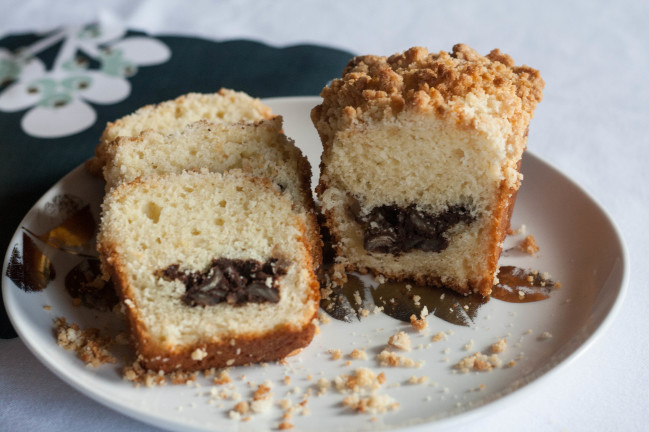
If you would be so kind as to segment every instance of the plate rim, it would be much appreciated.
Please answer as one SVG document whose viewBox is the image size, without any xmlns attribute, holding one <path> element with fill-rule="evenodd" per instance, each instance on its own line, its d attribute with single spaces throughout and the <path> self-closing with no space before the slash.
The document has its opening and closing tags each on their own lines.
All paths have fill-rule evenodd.
<svg viewBox="0 0 649 432">
<path fill-rule="evenodd" d="M 541 385 L 553 380 L 571 366 L 607 331 L 618 314 L 627 295 L 630 276 L 630 262 L 628 249 L 620 228 L 605 207 L 587 189 L 532 151 L 526 150 L 525 154 L 543 165 L 543 169 L 551 171 L 553 176 L 558 176 L 572 185 L 599 210 L 608 224 L 620 248 L 621 276 L 617 295 L 603 318 L 590 333 L 571 353 L 559 360 L 556 364 L 543 368 L 522 386 L 481 405 L 463 412 L 438 419 L 432 419 L 413 425 L 399 426 L 387 429 L 412 432 L 433 429 L 438 430 L 469 423 L 490 413 L 498 412 L 514 397 L 526 397 Z M 169 423 L 152 414 L 115 401 L 109 397 L 96 392 L 70 371 L 49 360 L 45 352 L 26 336 L 27 331 L 17 324 L 25 317 L 18 317 L 18 305 L 14 303 L 15 299 L 10 293 L 13 288 L 6 273 L 13 248 L 19 240 L 26 219 L 60 183 L 70 176 L 78 175 L 78 171 L 85 170 L 83 162 L 64 175 L 55 183 L 49 187 L 24 215 L 10 240 L 3 264 L 2 283 L 2 296 L 9 319 L 20 339 L 34 356 L 49 370 L 66 383 L 87 397 L 121 414 L 136 420 L 169 430 L 183 429 L 201 431 L 206 430 L 183 423 Z M 279 103 L 283 104 L 312 103 L 314 107 L 323 99 L 319 96 L 290 96 L 259 99 L 264 103 Z"/>
</svg>

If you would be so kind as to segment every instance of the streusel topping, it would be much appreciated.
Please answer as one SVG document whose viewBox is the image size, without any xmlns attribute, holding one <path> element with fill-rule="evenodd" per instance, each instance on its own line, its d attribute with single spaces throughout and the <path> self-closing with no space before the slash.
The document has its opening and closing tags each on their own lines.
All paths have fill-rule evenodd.
<svg viewBox="0 0 649 432">
<path fill-rule="evenodd" d="M 531 115 L 537 103 L 541 101 L 544 83 L 538 71 L 526 66 L 515 66 L 513 59 L 496 48 L 486 56 L 482 56 L 465 44 L 456 44 L 450 54 L 442 51 L 436 55 L 421 47 L 413 47 L 402 53 L 386 57 L 370 55 L 354 57 L 344 70 L 340 79 L 336 79 L 322 91 L 323 104 L 315 108 L 312 114 L 314 121 L 320 121 L 319 129 L 327 122 L 333 131 L 360 121 L 383 120 L 404 111 L 433 112 L 442 117 L 450 116 L 459 123 L 474 126 L 475 110 L 487 112 L 494 116 L 507 118 L 511 121 L 521 114 Z M 463 109 L 469 105 L 472 109 Z"/>
</svg>

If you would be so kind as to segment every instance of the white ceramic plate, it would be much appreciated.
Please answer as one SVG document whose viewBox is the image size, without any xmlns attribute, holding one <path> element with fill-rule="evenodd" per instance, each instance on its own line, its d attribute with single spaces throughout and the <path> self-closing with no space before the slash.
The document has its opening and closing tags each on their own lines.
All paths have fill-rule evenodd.
<svg viewBox="0 0 649 432">
<path fill-rule="evenodd" d="M 533 234 L 542 250 L 535 256 L 514 253 L 501 257 L 501 263 L 547 271 L 563 285 L 546 300 L 532 303 L 508 303 L 492 299 L 480 309 L 472 327 L 456 326 L 430 315 L 426 332 L 416 333 L 408 325 L 380 313 L 352 323 L 333 320 L 321 326 L 322 332 L 300 355 L 288 359 L 288 365 L 275 364 L 235 368 L 231 373 L 237 391 L 247 400 L 251 395 L 250 381 L 259 384 L 270 379 L 275 400 L 286 398 L 297 403 L 321 376 L 330 379 L 363 366 L 385 372 L 387 380 L 378 393 L 388 394 L 400 403 L 400 410 L 378 415 L 356 414 L 340 405 L 343 395 L 331 389 L 325 396 L 310 396 L 308 404 L 310 415 L 295 415 L 290 421 L 297 430 L 329 431 L 390 429 L 425 430 L 452 426 L 505 406 L 507 399 L 530 389 L 570 363 L 591 344 L 611 321 L 621 303 L 628 279 L 628 261 L 622 239 L 606 212 L 573 182 L 531 153 L 526 153 L 522 169 L 525 177 L 513 217 L 512 228 L 525 224 L 529 234 Z M 56 266 L 58 275 L 43 292 L 23 292 L 6 275 L 12 249 L 22 247 L 23 226 L 39 234 L 52 228 L 52 219 L 46 215 L 46 204 L 61 194 L 74 195 L 91 204 L 92 213 L 97 221 L 104 184 L 78 167 L 53 186 L 26 215 L 10 244 L 3 268 L 3 292 L 6 309 L 19 335 L 32 352 L 59 377 L 88 396 L 124 414 L 159 427 L 186 430 L 256 431 L 278 428 L 282 412 L 277 405 L 268 413 L 255 415 L 246 423 L 228 418 L 235 400 L 210 401 L 211 381 L 200 377 L 200 387 L 183 385 L 154 388 L 137 388 L 120 378 L 120 365 L 104 365 L 95 369 L 86 367 L 74 354 L 57 346 L 53 333 L 53 318 L 62 316 L 85 327 L 116 329 L 123 325 L 114 315 L 73 306 L 63 284 L 65 273 L 81 259 L 35 242 Z M 320 102 L 317 97 L 267 99 L 263 101 L 285 117 L 285 131 L 305 152 L 317 172 L 321 145 L 309 118 L 310 109 Z M 421 368 L 381 368 L 374 357 L 398 329 L 408 332 L 416 348 L 406 356 L 425 362 Z M 452 366 L 474 351 L 488 352 L 489 345 L 505 336 L 509 347 L 500 356 L 505 363 L 516 359 L 516 365 L 485 372 L 457 373 Z M 354 348 L 365 348 L 368 360 L 350 360 L 347 356 Z M 428 382 L 418 385 L 406 384 L 409 376 L 428 376 Z M 329 349 L 340 349 L 345 356 L 339 360 L 331 360 Z M 452 331 L 446 340 L 432 342 L 433 334 Z M 508 238 L 505 248 L 515 244 L 522 236 Z M 549 332 L 553 337 L 541 339 L 542 332 Z M 289 386 L 283 382 L 286 375 L 292 378 Z M 468 352 L 464 346 L 472 340 L 472 348 Z"/>
</svg>

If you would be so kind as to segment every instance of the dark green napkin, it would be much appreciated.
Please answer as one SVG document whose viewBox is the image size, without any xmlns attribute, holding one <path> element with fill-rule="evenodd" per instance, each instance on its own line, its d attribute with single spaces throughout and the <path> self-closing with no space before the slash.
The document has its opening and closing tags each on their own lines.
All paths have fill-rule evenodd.
<svg viewBox="0 0 649 432">
<path fill-rule="evenodd" d="M 353 54 L 320 46 L 304 45 L 276 48 L 256 42 L 241 40 L 217 42 L 185 37 L 149 37 L 138 32 L 128 31 L 120 36 L 120 40 L 155 40 L 158 46 L 166 46 L 170 54 L 168 60 L 154 64 L 133 64 L 109 44 L 96 44 L 99 50 L 93 57 L 80 50 L 73 55 L 74 61 L 60 63 L 61 52 L 69 49 L 64 38 L 33 54 L 28 52 L 52 39 L 52 35 L 29 34 L 6 37 L 0 41 L 0 146 L 3 155 L 0 159 L 0 250 L 7 251 L 12 236 L 20 221 L 34 203 L 61 177 L 91 156 L 106 123 L 132 112 L 144 105 L 171 99 L 188 92 L 214 92 L 223 87 L 245 92 L 255 97 L 318 95 L 323 87 L 332 77 L 338 76 Z M 35 63 L 46 73 L 55 67 L 109 76 L 131 87 L 128 96 L 117 103 L 99 104 L 89 100 L 82 101 L 96 114 L 96 120 L 83 130 L 65 136 L 41 138 L 30 133 L 28 121 L 49 111 L 40 108 L 63 108 L 71 103 L 65 92 L 66 85 L 81 88 L 89 84 L 78 80 L 59 80 L 63 93 L 48 89 L 48 82 L 28 83 L 25 77 L 29 71 L 38 73 Z M 13 111 L 6 108 L 2 95 L 19 87 L 35 100 L 33 104 Z M 10 338 L 16 336 L 2 304 L 0 308 L 0 338 Z M 90 25 L 82 28 L 79 37 L 93 37 L 97 27 Z M 33 58 L 28 68 L 23 60 L 29 56 Z"/>
</svg>

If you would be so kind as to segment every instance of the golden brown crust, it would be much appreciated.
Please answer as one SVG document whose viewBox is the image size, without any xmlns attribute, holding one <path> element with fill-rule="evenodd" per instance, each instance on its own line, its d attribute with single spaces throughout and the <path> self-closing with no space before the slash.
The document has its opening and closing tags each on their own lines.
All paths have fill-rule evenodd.
<svg viewBox="0 0 649 432">
<path fill-rule="evenodd" d="M 241 336 L 237 337 L 234 345 L 227 343 L 200 345 L 193 346 L 183 352 L 164 357 L 164 353 L 151 352 L 146 354 L 143 349 L 136 350 L 142 357 L 142 362 L 146 368 L 153 370 L 161 370 L 165 372 L 176 370 L 191 371 L 225 367 L 280 360 L 286 357 L 295 350 L 308 346 L 315 333 L 315 326 L 311 323 L 299 330 L 286 329 L 277 330 L 258 335 Z M 206 357 L 198 361 L 192 359 L 191 354 L 196 349 L 204 349 Z"/>
<path fill-rule="evenodd" d="M 497 201 L 499 205 L 493 212 L 493 222 L 491 231 L 489 234 L 490 254 L 487 261 L 487 267 L 491 275 L 495 275 L 498 268 L 498 262 L 502 249 L 503 242 L 510 228 L 510 224 L 518 192 L 518 188 L 509 188 L 502 183 L 498 195 Z M 485 296 L 490 295 L 493 285 L 493 279 L 491 278 L 488 283 L 483 283 L 474 290 Z M 516 167 L 519 173 L 521 169 L 521 161 L 520 159 Z"/>
</svg>

